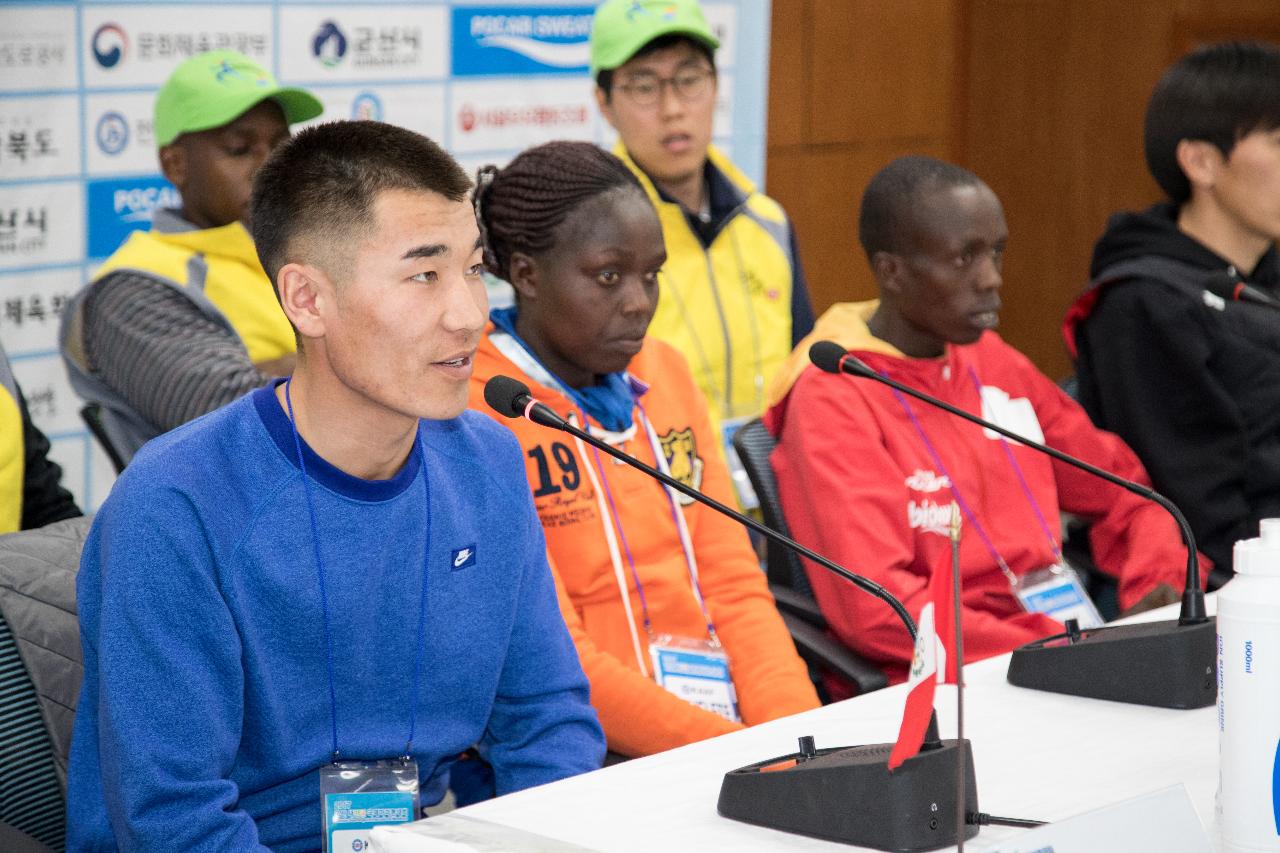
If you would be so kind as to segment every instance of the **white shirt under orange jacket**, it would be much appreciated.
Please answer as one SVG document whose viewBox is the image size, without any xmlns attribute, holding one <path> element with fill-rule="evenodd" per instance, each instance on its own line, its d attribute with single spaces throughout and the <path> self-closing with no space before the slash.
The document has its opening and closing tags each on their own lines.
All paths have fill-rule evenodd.
<svg viewBox="0 0 1280 853">
<path fill-rule="evenodd" d="M 740 726 L 673 696 L 649 677 L 649 654 L 641 602 L 625 553 L 633 558 L 654 633 L 707 639 L 706 622 L 695 598 L 683 549 L 665 488 L 644 474 L 576 443 L 571 436 L 521 420 L 500 420 L 514 431 L 525 451 L 527 474 L 544 529 L 562 610 L 591 686 L 591 697 L 612 750 L 630 756 L 650 754 L 735 730 Z M 778 612 L 743 528 L 700 504 L 683 506 L 707 608 L 729 659 L 742 719 L 749 726 L 816 707 L 818 699 Z M 683 358 L 671 347 L 650 337 L 628 372 L 650 387 L 641 400 L 673 475 L 728 505 L 734 502 L 730 479 L 708 418 L 707 408 Z M 537 381 L 494 344 L 492 324 L 477 353 L 471 391 L 471 406 L 489 412 L 481 394 L 485 380 L 502 373 L 526 381 L 535 396 L 565 417 L 584 417 L 568 396 Z M 609 436 L 623 450 L 652 465 L 658 464 L 637 411 L 631 431 Z M 628 600 L 624 602 L 604 525 L 613 525 Z M 499 332 L 509 352 L 513 340 Z"/>
</svg>

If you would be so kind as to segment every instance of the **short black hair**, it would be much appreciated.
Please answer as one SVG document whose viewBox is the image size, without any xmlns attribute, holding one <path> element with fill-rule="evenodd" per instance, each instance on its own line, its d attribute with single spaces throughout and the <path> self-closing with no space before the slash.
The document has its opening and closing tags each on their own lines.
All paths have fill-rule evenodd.
<svg viewBox="0 0 1280 853">
<path fill-rule="evenodd" d="M 706 44 L 696 39 L 680 34 L 667 34 L 656 38 L 647 43 L 628 59 L 627 62 L 644 57 L 656 52 L 684 43 L 690 44 L 700 52 L 710 64 L 713 72 L 716 68 L 713 50 Z M 603 69 L 597 72 L 596 81 L 598 87 L 604 91 L 606 100 L 611 99 L 615 69 Z"/>
<path fill-rule="evenodd" d="M 352 235 L 373 226 L 373 206 L 379 193 L 389 190 L 432 191 L 452 201 L 465 201 L 472 185 L 467 175 L 452 157 L 431 139 L 400 127 L 375 121 L 337 121 L 309 127 L 276 149 L 255 177 L 250 210 L 251 230 L 260 261 L 273 283 L 284 264 L 301 260 L 298 251 L 318 251 L 317 246 L 339 246 L 355 242 Z"/>
<path fill-rule="evenodd" d="M 922 192 L 957 187 L 986 186 L 978 176 L 964 168 L 925 155 L 909 155 L 895 159 L 873 176 L 862 196 L 859 218 L 859 239 L 870 262 L 877 252 L 902 252 L 902 233 L 909 223 L 911 209 L 917 205 Z"/>
<path fill-rule="evenodd" d="M 525 150 L 503 169 L 490 165 L 479 169 L 475 197 L 476 214 L 485 247 L 485 262 L 490 272 L 505 279 L 509 277 L 510 260 L 514 251 L 535 255 L 553 248 L 557 237 L 556 230 L 571 212 L 590 199 L 610 191 L 625 188 L 644 194 L 644 189 L 635 175 L 620 159 L 590 142 L 556 141 Z"/>
<path fill-rule="evenodd" d="M 1211 142 L 1227 157 L 1241 138 L 1257 130 L 1269 131 L 1280 127 L 1280 47 L 1258 42 L 1229 42 L 1204 46 L 1187 55 L 1164 73 L 1153 92 L 1146 114 L 1144 138 L 1145 155 L 1150 172 L 1170 200 L 1179 205 L 1190 199 L 1191 185 L 1177 161 L 1176 149 L 1182 139 Z"/>
</svg>

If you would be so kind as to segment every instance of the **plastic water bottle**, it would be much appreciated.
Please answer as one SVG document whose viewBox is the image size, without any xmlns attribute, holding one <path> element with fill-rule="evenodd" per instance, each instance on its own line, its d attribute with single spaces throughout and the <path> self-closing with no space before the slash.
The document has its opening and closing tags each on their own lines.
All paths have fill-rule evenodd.
<svg viewBox="0 0 1280 853">
<path fill-rule="evenodd" d="M 1261 520 L 1261 537 L 1237 542 L 1233 553 L 1236 576 L 1217 593 L 1218 687 L 1218 718 L 1220 734 L 1220 776 L 1217 803 L 1217 819 L 1224 851 L 1228 853 L 1260 853 L 1280 850 L 1280 518 Z"/>
</svg>

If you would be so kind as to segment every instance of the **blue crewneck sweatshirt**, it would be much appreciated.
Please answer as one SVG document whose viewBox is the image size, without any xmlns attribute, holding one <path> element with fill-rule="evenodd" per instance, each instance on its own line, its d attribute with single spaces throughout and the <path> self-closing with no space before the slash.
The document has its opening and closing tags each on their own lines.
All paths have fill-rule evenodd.
<svg viewBox="0 0 1280 853">
<path fill-rule="evenodd" d="M 332 758 L 332 731 L 321 601 L 311 529 L 291 427 L 271 388 L 265 388 L 151 442 L 135 457 L 95 519 L 82 559 L 77 593 L 85 664 L 69 769 L 68 850 L 319 850 L 320 846 L 318 768 Z M 387 758 L 402 755 L 416 703 L 415 757 L 422 777 L 424 805 L 440 800 L 453 758 L 476 743 L 493 765 L 499 794 L 598 768 L 605 746 L 578 659 L 558 610 L 540 525 L 529 497 L 520 450 L 510 433 L 483 415 L 468 412 L 450 421 L 422 421 L 419 445 L 392 479 L 368 482 L 343 473 L 303 445 L 320 534 L 333 642 L 338 746 L 345 758 Z M 411 705 L 420 598 L 425 577 L 426 591 L 420 689 Z"/>
</svg>

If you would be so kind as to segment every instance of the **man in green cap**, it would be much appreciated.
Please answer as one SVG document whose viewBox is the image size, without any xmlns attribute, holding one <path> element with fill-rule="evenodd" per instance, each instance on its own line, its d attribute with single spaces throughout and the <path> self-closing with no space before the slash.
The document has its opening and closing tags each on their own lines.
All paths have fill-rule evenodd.
<svg viewBox="0 0 1280 853">
<path fill-rule="evenodd" d="M 289 136 L 289 125 L 321 115 L 322 103 L 304 90 L 281 87 L 265 69 L 239 53 L 221 50 L 197 55 L 178 66 L 156 96 L 154 124 L 162 173 L 182 194 L 181 208 L 156 210 L 150 231 L 136 232 L 97 270 L 94 280 L 76 296 L 63 315 L 61 345 L 73 386 L 85 400 L 98 405 L 105 433 L 126 463 L 148 439 L 221 406 L 276 376 L 291 373 L 297 348 L 293 332 L 262 269 L 246 225 L 253 177 L 270 152 Z"/>
<path fill-rule="evenodd" d="M 659 213 L 668 254 L 658 307 L 648 333 L 669 342 L 685 355 L 721 429 L 734 479 L 745 505 L 754 502 L 748 483 L 728 440 L 737 427 L 762 413 L 765 386 L 794 346 L 813 326 L 813 315 L 792 229 L 783 208 L 762 193 L 711 144 L 717 85 L 714 52 L 720 45 L 696 0 L 607 0 L 596 10 L 591 33 L 591 66 L 599 108 L 620 137 L 615 153 L 634 170 Z"/>
</svg>

